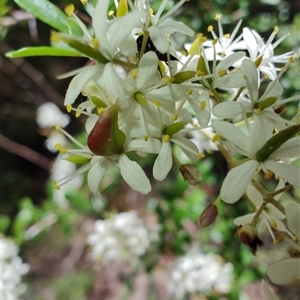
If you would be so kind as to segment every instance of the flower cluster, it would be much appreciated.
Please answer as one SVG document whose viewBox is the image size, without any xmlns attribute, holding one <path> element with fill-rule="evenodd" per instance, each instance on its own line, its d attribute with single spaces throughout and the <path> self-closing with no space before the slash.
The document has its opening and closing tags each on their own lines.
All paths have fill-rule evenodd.
<svg viewBox="0 0 300 300">
<path fill-rule="evenodd" d="M 140 257 L 145 254 L 151 243 L 158 241 L 158 227 L 150 229 L 146 227 L 142 219 L 140 219 L 135 211 L 120 213 L 104 220 L 97 220 L 94 225 L 94 231 L 87 236 L 87 243 L 92 247 L 91 255 L 93 260 L 106 262 L 113 261 L 124 261 L 133 265 L 137 263 Z"/>
<path fill-rule="evenodd" d="M 184 256 L 180 257 L 172 273 L 172 290 L 178 299 L 182 299 L 189 294 L 195 294 L 202 293 L 208 294 L 213 291 L 221 294 L 225 294 L 229 292 L 231 288 L 233 265 L 230 263 L 223 263 L 219 257 L 211 253 L 205 255 L 195 248 Z"/>
<path fill-rule="evenodd" d="M 22 262 L 22 259 L 18 255 L 19 250 L 17 246 L 10 240 L 6 238 L 0 237 L 0 255 L 1 259 L 0 263 L 1 267 L 1 274 L 0 289 L 1 299 L 8 299 L 10 300 L 19 299 L 20 295 L 24 293 L 26 289 L 26 285 L 22 281 L 22 275 L 26 274 L 29 269 L 29 265 Z"/>
<path fill-rule="evenodd" d="M 115 11 L 111 10 L 110 0 L 99 0 L 94 7 L 85 1 L 86 9 L 91 16 L 91 26 L 87 26 L 76 14 L 72 4 L 64 10 L 80 32 L 75 34 L 71 27 L 68 33 L 52 33 L 52 43 L 59 45 L 63 44 L 91 60 L 86 66 L 63 75 L 59 78 L 73 77 L 67 90 L 64 104 L 69 112 L 75 111 L 77 117 L 85 115 L 86 143 L 80 143 L 58 125 L 57 129 L 73 142 L 74 148 L 70 149 L 59 143 L 54 146 L 68 161 L 82 166 L 77 170 L 55 182 L 56 189 L 88 170 L 87 182 L 93 195 L 100 195 L 100 183 L 106 171 L 113 166 L 117 166 L 123 178 L 131 188 L 143 194 L 151 192 L 151 183 L 143 169 L 129 154 L 157 154 L 152 171 L 154 179 L 161 181 L 165 179 L 175 162 L 182 171 L 181 164 L 172 149 L 176 144 L 191 161 L 203 158 L 202 148 L 212 150 L 213 141 L 227 161 L 230 169 L 222 184 L 219 197 L 226 203 L 235 204 L 245 193 L 257 211 L 253 214 L 238 218 L 234 221 L 239 227 L 236 235 L 255 253 L 263 241 L 257 237 L 267 228 L 276 244 L 279 240 L 274 234 L 274 230 L 294 239 L 298 234 L 287 218 L 289 208 L 282 205 L 279 198 L 289 189 L 300 186 L 300 172 L 294 161 L 299 158 L 299 112 L 287 120 L 281 114 L 286 106 L 300 100 L 300 94 L 283 99 L 283 86 L 279 81 L 298 56 L 292 51 L 277 56 L 273 52 L 286 36 L 282 36 L 274 41 L 279 30 L 276 26 L 269 38 L 265 39 L 252 28 L 241 28 L 241 19 L 231 34 L 224 34 L 220 15 L 216 15 L 219 31 L 219 37 L 211 25 L 207 30 L 214 39 L 208 39 L 203 33 L 199 33 L 190 44 L 186 44 L 187 51 L 178 52 L 172 42 L 172 34 L 181 34 L 190 38 L 194 37 L 194 32 L 184 24 L 169 18 L 186 0 L 179 0 L 168 13 L 162 14 L 168 2 L 163 0 L 156 13 L 151 9 L 149 0 L 139 1 L 124 0 L 114 1 Z M 113 229 L 113 224 L 98 220 L 96 227 L 97 232 L 88 239 L 94 247 L 95 256 L 105 257 L 110 253 L 115 258 L 115 250 L 123 257 L 123 249 L 113 235 L 98 247 L 96 234 L 107 234 Z M 272 175 L 279 183 L 274 192 L 268 192 L 258 180 Z M 146 247 L 141 243 L 133 249 L 143 254 Z M 200 136 L 208 140 L 206 147 L 199 145 Z M 85 97 L 85 101 L 77 104 L 76 100 L 80 93 Z M 197 184 L 193 177 L 191 183 Z"/>
</svg>

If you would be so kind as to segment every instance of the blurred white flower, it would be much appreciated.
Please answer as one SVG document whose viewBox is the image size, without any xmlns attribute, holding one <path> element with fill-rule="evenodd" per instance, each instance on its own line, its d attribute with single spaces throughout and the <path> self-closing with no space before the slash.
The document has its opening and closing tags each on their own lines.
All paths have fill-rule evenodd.
<svg viewBox="0 0 300 300">
<path fill-rule="evenodd" d="M 26 289 L 26 285 L 21 282 L 22 280 L 21 276 L 27 273 L 29 269 L 29 265 L 22 262 L 22 259 L 18 255 L 19 248 L 10 240 L 2 237 L 0 239 L 0 262 L 1 268 L 0 287 L 0 291 L 1 299 L 6 300 L 15 300 L 19 299 L 19 296 L 24 293 Z"/>
<path fill-rule="evenodd" d="M 194 248 L 184 256 L 179 259 L 172 273 L 172 282 L 171 286 L 172 292 L 176 295 L 176 299 L 181 299 L 188 294 L 201 293 L 209 293 L 214 291 L 220 293 L 228 293 L 231 288 L 233 264 L 229 263 L 224 264 L 220 258 L 212 253 L 206 254 L 201 253 L 198 249 Z"/>
<path fill-rule="evenodd" d="M 54 127 L 57 125 L 59 125 L 63 128 L 67 126 L 69 124 L 70 120 L 70 116 L 66 114 L 63 114 L 55 104 L 50 102 L 46 102 L 48 103 L 43 104 L 38 108 L 36 118 L 37 123 L 40 128 L 44 128 L 49 127 L 49 128 Z"/>
<path fill-rule="evenodd" d="M 102 261 L 124 261 L 133 265 L 137 263 L 140 256 L 144 255 L 151 243 L 158 240 L 158 227 L 152 229 L 148 229 L 143 222 L 143 220 L 139 218 L 136 211 L 132 211 L 128 212 L 124 212 L 111 217 L 110 219 L 101 220 L 97 220 L 94 225 L 94 232 L 88 235 L 87 242 L 92 248 L 91 255 L 93 260 Z"/>
</svg>

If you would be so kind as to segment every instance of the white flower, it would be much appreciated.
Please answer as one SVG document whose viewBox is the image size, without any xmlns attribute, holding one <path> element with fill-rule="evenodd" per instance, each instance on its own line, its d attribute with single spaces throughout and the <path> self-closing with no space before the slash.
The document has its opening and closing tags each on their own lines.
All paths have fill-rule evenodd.
<svg viewBox="0 0 300 300">
<path fill-rule="evenodd" d="M 211 293 L 213 290 L 219 293 L 229 293 L 231 286 L 233 265 L 230 263 L 223 263 L 220 258 L 211 253 L 209 254 L 204 254 L 198 250 L 193 249 L 184 256 L 180 257 L 172 273 L 172 281 L 171 288 L 177 299 L 181 299 L 188 294 Z"/>
<path fill-rule="evenodd" d="M 136 211 L 127 212 L 121 213 L 104 220 L 97 220 L 94 225 L 94 232 L 88 235 L 87 242 L 92 248 L 92 252 L 91 253 L 92 259 L 100 261 L 124 261 L 131 264 L 134 264 L 138 262 L 140 256 L 144 255 L 152 242 L 158 241 L 158 227 L 149 230 L 145 225 L 142 219 L 139 218 Z"/>
<path fill-rule="evenodd" d="M 221 198 L 228 203 L 234 203 L 242 196 L 259 166 L 261 166 L 264 170 L 268 169 L 278 176 L 286 180 L 291 184 L 298 187 L 300 186 L 300 174 L 298 166 L 283 162 L 277 160 L 299 156 L 299 137 L 293 138 L 282 144 L 279 148 L 269 155 L 265 161 L 256 161 L 256 152 L 261 149 L 266 142 L 272 135 L 273 127 L 262 126 L 261 122 L 257 118 L 250 128 L 249 135 L 244 134 L 242 131 L 232 124 L 224 121 L 215 121 L 212 126 L 219 134 L 227 139 L 232 145 L 235 151 L 244 156 L 249 158 L 249 160 L 238 166 L 230 170 L 222 184 L 221 193 Z"/>
<path fill-rule="evenodd" d="M 283 39 L 285 39 L 287 35 L 283 36 L 273 44 L 271 44 L 279 30 L 278 27 L 275 27 L 273 32 L 269 38 L 266 43 L 265 43 L 263 38 L 254 30 L 247 28 L 243 28 L 243 38 L 247 46 L 248 51 L 251 59 L 254 63 L 257 59 L 262 58 L 262 61 L 258 68 L 263 74 L 266 74 L 273 81 L 276 77 L 276 73 L 281 69 L 275 67 L 273 63 L 286 63 L 294 54 L 293 50 L 284 54 L 277 56 L 274 55 L 274 49 L 281 43 Z"/>
<path fill-rule="evenodd" d="M 0 291 L 1 299 L 5 299 L 14 300 L 20 299 L 20 295 L 24 293 L 26 289 L 26 285 L 22 283 L 22 275 L 26 274 L 29 269 L 29 265 L 22 262 L 22 259 L 18 255 L 18 248 L 11 240 L 2 237 L 0 240 L 0 265 L 1 269 L 0 286 Z"/>
<path fill-rule="evenodd" d="M 216 59 L 221 61 L 225 57 L 233 54 L 235 50 L 239 50 L 246 49 L 246 43 L 242 39 L 243 37 L 241 33 L 238 37 L 237 34 L 242 22 L 242 20 L 239 21 L 231 34 L 227 33 L 225 35 L 221 21 L 222 16 L 218 13 L 215 18 L 218 23 L 219 34 L 219 38 L 213 29 L 213 26 L 208 26 L 208 30 L 212 35 L 214 39 L 217 39 L 216 50 L 216 55 L 217 53 Z M 208 60 L 214 60 L 214 50 L 212 46 L 212 40 L 208 40 L 203 44 L 205 48 L 205 53 Z"/>
<path fill-rule="evenodd" d="M 268 275 L 271 281 L 276 284 L 280 285 L 291 284 L 300 284 L 300 257 L 290 257 L 276 262 L 271 265 L 268 270 Z M 297 203 L 290 200 L 285 209 L 288 227 L 293 231 L 299 241 L 300 239 L 300 204 Z M 300 251 L 300 248 L 298 244 L 298 251 Z"/>
</svg>

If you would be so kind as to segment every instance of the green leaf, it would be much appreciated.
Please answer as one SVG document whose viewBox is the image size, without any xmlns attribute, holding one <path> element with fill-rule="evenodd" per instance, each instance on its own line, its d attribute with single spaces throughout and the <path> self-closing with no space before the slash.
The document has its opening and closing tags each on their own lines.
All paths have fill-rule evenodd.
<svg viewBox="0 0 300 300">
<path fill-rule="evenodd" d="M 29 57 L 32 56 L 57 56 L 78 57 L 83 57 L 82 53 L 72 49 L 62 48 L 56 48 L 48 46 L 42 46 L 38 47 L 27 47 L 12 51 L 9 52 L 4 55 L 9 58 Z"/>
<path fill-rule="evenodd" d="M 15 3 L 25 10 L 33 15 L 40 20 L 59 31 L 66 33 L 70 33 L 70 34 L 78 36 L 82 36 L 82 31 L 77 23 L 56 6 L 50 2 L 46 0 L 14 0 Z"/>
</svg>

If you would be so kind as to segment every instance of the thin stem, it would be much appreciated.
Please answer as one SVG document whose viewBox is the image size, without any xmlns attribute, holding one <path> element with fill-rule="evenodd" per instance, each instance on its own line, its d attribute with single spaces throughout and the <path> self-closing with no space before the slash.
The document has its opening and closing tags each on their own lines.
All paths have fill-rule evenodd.
<svg viewBox="0 0 300 300">
<path fill-rule="evenodd" d="M 251 224 L 254 226 L 256 226 L 256 225 L 261 214 L 267 205 L 269 203 L 264 201 L 256 212 L 252 220 Z"/>
</svg>

